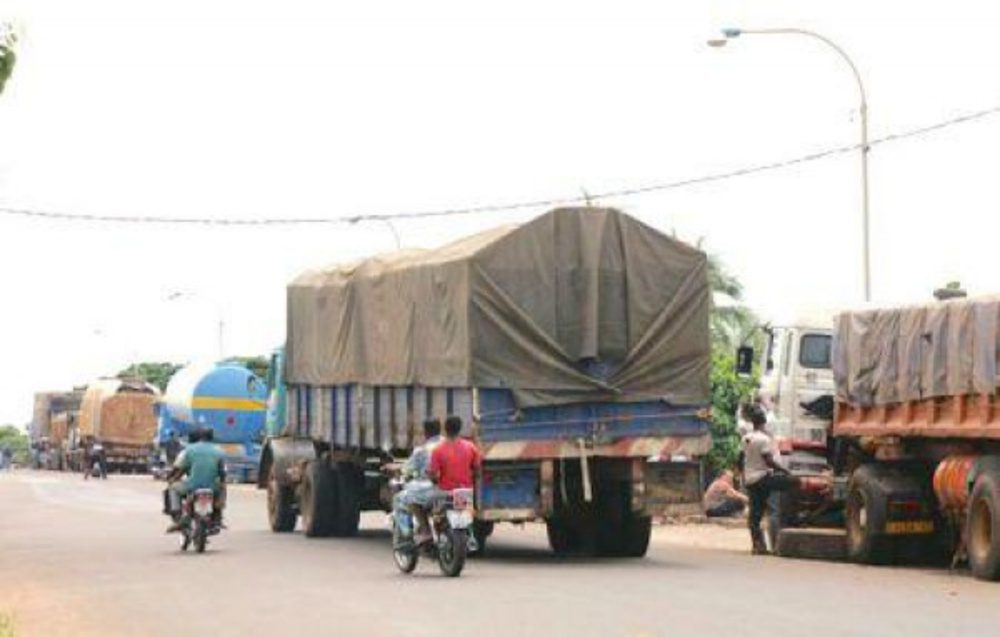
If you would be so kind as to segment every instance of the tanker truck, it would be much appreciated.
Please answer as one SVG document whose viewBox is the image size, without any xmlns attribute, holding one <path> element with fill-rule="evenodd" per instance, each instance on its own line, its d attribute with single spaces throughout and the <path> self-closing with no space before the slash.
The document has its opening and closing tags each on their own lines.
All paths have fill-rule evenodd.
<svg viewBox="0 0 1000 637">
<path fill-rule="evenodd" d="M 224 361 L 219 363 L 193 364 L 180 369 L 170 380 L 163 397 L 157 405 L 158 426 L 156 436 L 157 444 L 162 448 L 173 435 L 182 441 L 195 428 L 211 428 L 224 454 L 228 477 L 245 482 L 255 482 L 264 428 L 266 405 L 266 388 L 262 380 L 244 366 L 235 362 Z"/>
<path fill-rule="evenodd" d="M 700 510 L 702 459 L 709 450 L 709 287 L 706 255 L 611 208 L 556 209 L 525 224 L 488 231 L 433 250 L 409 250 L 301 274 L 287 288 L 287 343 L 273 357 L 270 429 L 262 452 L 258 485 L 266 490 L 270 527 L 276 532 L 292 532 L 299 517 L 306 537 L 356 535 L 362 510 L 390 510 L 389 477 L 421 439 L 420 422 L 428 417 L 461 416 L 465 435 L 479 445 L 485 462 L 475 488 L 475 532 L 481 548 L 497 522 L 545 522 L 553 551 L 639 557 L 647 553 L 652 517 L 669 511 Z"/>
<path fill-rule="evenodd" d="M 152 441 L 156 431 L 156 419 L 154 413 L 154 405 L 159 395 L 157 387 L 139 380 L 111 378 L 98 380 L 88 385 L 83 395 L 77 422 L 77 431 L 79 446 L 78 455 L 99 440 L 103 445 L 109 470 L 127 473 L 144 472 L 148 469 L 150 455 L 152 451 Z M 78 463 L 82 468 L 85 463 Z"/>
<path fill-rule="evenodd" d="M 772 332 L 762 364 L 765 376 L 778 375 L 770 391 L 764 382 L 762 398 L 777 429 L 788 421 L 802 424 L 782 441 L 782 458 L 793 472 L 803 478 L 801 489 L 776 497 L 770 519 L 777 553 L 792 556 L 842 557 L 868 564 L 967 560 L 976 578 L 1000 580 L 1000 407 L 997 403 L 998 357 L 1000 350 L 1000 297 L 949 300 L 926 305 L 841 312 L 829 323 L 798 324 Z M 825 419 L 826 432 L 816 425 Z"/>
</svg>

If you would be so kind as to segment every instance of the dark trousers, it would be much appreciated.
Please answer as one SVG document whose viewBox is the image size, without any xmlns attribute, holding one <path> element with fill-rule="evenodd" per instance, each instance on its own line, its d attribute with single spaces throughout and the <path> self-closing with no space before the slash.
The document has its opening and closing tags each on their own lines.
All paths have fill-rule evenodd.
<svg viewBox="0 0 1000 637">
<path fill-rule="evenodd" d="M 729 517 L 734 516 L 742 512 L 745 507 L 744 503 L 739 500 L 734 499 L 725 501 L 717 506 L 706 510 L 706 517 Z"/>
<path fill-rule="evenodd" d="M 769 474 L 755 483 L 747 486 L 747 490 L 750 502 L 750 508 L 748 520 L 748 525 L 754 550 L 766 550 L 766 545 L 761 527 L 761 522 L 767 509 L 769 498 L 772 492 L 789 490 L 795 488 L 799 480 L 793 476 Z"/>
</svg>

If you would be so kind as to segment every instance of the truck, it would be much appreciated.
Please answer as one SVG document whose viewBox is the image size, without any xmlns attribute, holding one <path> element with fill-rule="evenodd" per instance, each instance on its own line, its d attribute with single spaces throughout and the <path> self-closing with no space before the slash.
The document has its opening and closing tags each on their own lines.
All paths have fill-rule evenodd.
<svg viewBox="0 0 1000 637">
<path fill-rule="evenodd" d="M 161 448 L 173 435 L 181 441 L 195 428 L 210 428 L 223 453 L 229 479 L 245 482 L 255 482 L 265 422 L 267 390 L 264 381 L 243 365 L 232 361 L 188 364 L 172 376 L 161 399 L 156 403 L 157 421 L 156 443 Z"/>
<path fill-rule="evenodd" d="M 652 518 L 673 511 L 699 511 L 704 459 L 712 444 L 709 428 L 710 296 L 706 255 L 612 208 L 556 208 L 526 224 L 485 231 L 434 250 L 408 250 L 304 273 L 289 284 L 286 343 L 273 357 L 268 435 L 261 453 L 258 487 L 266 488 L 270 527 L 276 532 L 292 532 L 299 517 L 306 537 L 356 535 L 362 510 L 390 511 L 389 479 L 422 437 L 420 422 L 427 417 L 461 416 L 465 435 L 480 446 L 484 463 L 475 488 L 475 533 L 482 548 L 496 523 L 545 522 L 551 548 L 557 552 L 641 557 L 648 551 Z"/>
<path fill-rule="evenodd" d="M 153 406 L 161 393 L 155 386 L 137 379 L 103 378 L 88 384 L 82 398 L 77 425 L 79 449 L 77 453 L 81 456 L 98 440 L 103 446 L 109 471 L 128 473 L 143 473 L 148 470 L 157 424 Z"/>
<path fill-rule="evenodd" d="M 843 311 L 829 323 L 801 323 L 769 333 L 766 351 L 760 362 L 763 373 L 761 400 L 779 437 L 783 461 L 802 479 L 801 489 L 777 497 L 771 513 L 777 552 L 795 556 L 813 531 L 826 527 L 831 533 L 818 532 L 817 538 L 840 538 L 841 549 L 832 551 L 856 562 L 874 564 L 920 561 L 967 562 L 975 577 L 990 580 L 1000 579 L 1000 412 L 996 404 L 1000 342 L 1000 298 L 942 300 L 931 304 Z M 819 432 L 824 421 L 826 436 Z"/>
<path fill-rule="evenodd" d="M 33 418 L 29 431 L 34 460 L 36 468 L 44 468 L 58 470 L 66 469 L 72 461 L 76 438 L 75 433 L 78 414 L 83 394 L 83 389 L 74 389 L 70 391 L 52 391 L 35 393 L 34 400 Z"/>
</svg>

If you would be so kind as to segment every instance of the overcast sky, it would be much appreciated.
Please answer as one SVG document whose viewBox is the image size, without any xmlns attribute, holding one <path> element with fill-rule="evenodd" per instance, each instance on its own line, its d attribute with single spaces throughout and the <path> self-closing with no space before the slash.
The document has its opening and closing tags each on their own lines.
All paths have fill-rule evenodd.
<svg viewBox="0 0 1000 637">
<path fill-rule="evenodd" d="M 24 30 L 18 65 L 0 101 L 0 206 L 118 215 L 329 217 L 439 209 L 592 193 L 677 180 L 779 160 L 857 142 L 857 90 L 844 63 L 821 44 L 797 36 L 746 36 L 723 50 L 704 46 L 720 26 L 811 28 L 826 34 L 851 52 L 868 83 L 872 138 L 1000 105 L 1000 51 L 995 36 L 1000 8 L 984 2 L 604 2 L 420 2 L 337 3 L 176 0 L 165 4 L 115 0 L 0 0 L 0 19 L 16 19 Z M 0 422 L 26 423 L 34 390 L 66 388 L 118 370 L 132 360 L 210 358 L 218 352 L 218 323 L 223 321 L 225 354 L 264 354 L 284 340 L 284 284 L 307 268 L 390 250 L 394 237 L 385 223 L 273 228 L 100 225 L 0 217 Z M 854 153 L 763 174 L 635 197 L 598 199 L 712 251 L 745 282 L 747 303 L 767 318 L 786 318 L 806 310 L 856 304 L 861 298 L 860 162 Z M 1000 292 L 994 254 L 1000 225 L 995 194 L 1000 115 L 880 147 L 871 153 L 873 289 L 876 302 L 925 301 L 934 287 L 956 278 L 974 293 Z M 529 219 L 542 209 L 394 223 L 405 246 L 430 247 L 490 226 Z"/>
</svg>

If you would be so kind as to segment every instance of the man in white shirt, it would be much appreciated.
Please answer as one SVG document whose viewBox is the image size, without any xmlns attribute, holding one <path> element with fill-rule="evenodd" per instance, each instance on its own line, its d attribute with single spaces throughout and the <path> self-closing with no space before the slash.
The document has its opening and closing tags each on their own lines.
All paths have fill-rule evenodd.
<svg viewBox="0 0 1000 637">
<path fill-rule="evenodd" d="M 752 543 L 752 554 L 764 554 L 768 553 L 761 526 L 761 521 L 766 510 L 771 492 L 793 488 L 798 483 L 795 478 L 790 477 L 788 470 L 775 461 L 773 440 L 765 430 L 766 416 L 762 408 L 755 404 L 748 404 L 743 407 L 743 418 L 753 424 L 753 430 L 743 437 L 740 461 L 742 469 L 744 486 L 748 492 L 750 503 L 748 522 Z"/>
</svg>

